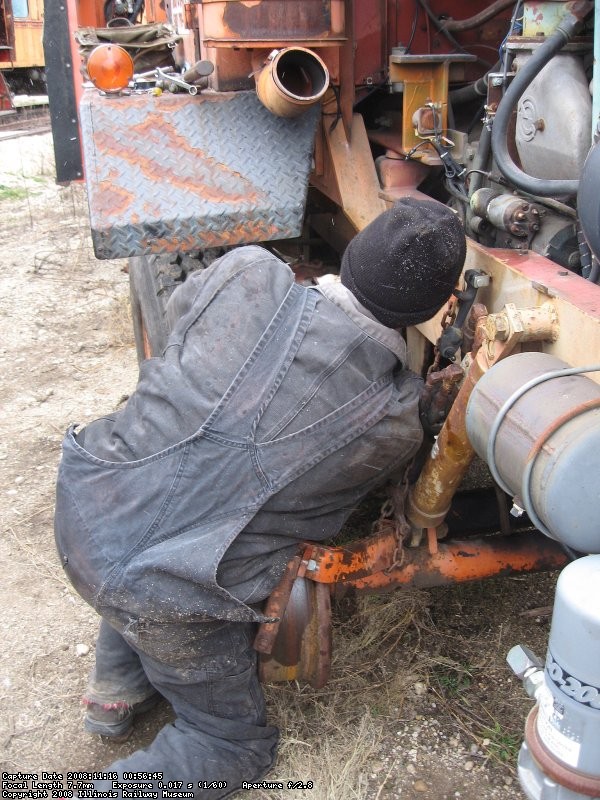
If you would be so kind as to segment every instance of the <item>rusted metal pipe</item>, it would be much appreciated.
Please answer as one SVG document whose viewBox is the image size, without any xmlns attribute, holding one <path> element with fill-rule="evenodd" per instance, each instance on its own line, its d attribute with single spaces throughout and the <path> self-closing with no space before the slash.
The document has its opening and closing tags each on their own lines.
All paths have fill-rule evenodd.
<svg viewBox="0 0 600 800">
<path fill-rule="evenodd" d="M 467 404 L 475 385 L 482 375 L 501 358 L 507 356 L 520 341 L 534 341 L 553 340 L 558 336 L 557 315 L 552 303 L 546 303 L 538 308 L 517 309 L 513 304 L 507 304 L 502 312 L 481 318 L 478 324 L 478 333 L 483 336 L 483 342 L 471 364 L 468 373 L 420 475 L 408 496 L 406 515 L 413 527 L 425 529 L 438 526 L 444 519 L 450 507 L 451 500 L 459 486 L 475 454 L 467 434 L 465 417 Z"/>
<path fill-rule="evenodd" d="M 329 86 L 329 72 L 323 60 L 312 50 L 302 47 L 289 47 L 271 53 L 262 69 L 255 74 L 257 94 L 264 106 L 277 116 L 284 117 L 296 117 L 321 100 Z"/>
<path fill-rule="evenodd" d="M 484 359 L 477 357 L 473 361 L 437 439 L 416 483 L 411 489 L 408 499 L 406 513 L 409 520 L 416 528 L 426 528 L 435 527 L 443 521 L 450 507 L 451 500 L 460 484 L 474 456 L 474 450 L 468 439 L 465 422 L 465 415 L 467 404 L 476 383 L 485 371 Z"/>
<path fill-rule="evenodd" d="M 390 591 L 398 587 L 427 588 L 514 574 L 561 569 L 569 560 L 560 545 L 536 531 L 507 535 L 493 535 L 481 538 L 471 538 L 461 541 L 437 542 L 437 552 L 431 553 L 429 547 L 404 548 L 402 561 L 389 569 L 336 583 L 334 589 L 335 595 L 343 595 L 349 586 L 358 592 Z"/>
</svg>

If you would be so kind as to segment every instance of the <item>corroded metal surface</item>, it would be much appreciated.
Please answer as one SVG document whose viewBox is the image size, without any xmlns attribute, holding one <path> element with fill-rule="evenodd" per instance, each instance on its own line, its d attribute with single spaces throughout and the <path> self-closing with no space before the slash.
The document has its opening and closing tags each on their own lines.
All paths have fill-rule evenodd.
<svg viewBox="0 0 600 800">
<path fill-rule="evenodd" d="M 327 584 L 335 584 L 334 591 L 343 594 L 346 586 L 368 592 L 393 589 L 402 586 L 428 587 L 477 580 L 498 575 L 554 569 L 564 566 L 567 559 L 559 544 L 535 531 L 436 542 L 434 549 L 426 546 L 397 548 L 397 539 L 389 531 L 362 539 L 341 547 L 331 547 L 307 544 L 304 559 L 308 565 L 305 576 L 312 581 Z"/>
<path fill-rule="evenodd" d="M 286 569 L 279 583 L 271 593 L 263 610 L 263 614 L 275 621 L 261 623 L 253 645 L 255 650 L 266 655 L 271 654 L 292 590 L 294 582 L 299 573 L 302 562 L 301 556 L 297 555 L 287 563 Z"/>
<path fill-rule="evenodd" d="M 459 486 L 474 455 L 474 450 L 467 436 L 465 421 L 465 415 L 467 404 L 476 383 L 484 372 L 477 358 L 472 364 L 419 476 L 415 485 L 411 487 L 406 514 L 413 526 L 424 528 L 435 527 L 443 521 L 449 509 L 452 498 Z"/>
<path fill-rule="evenodd" d="M 437 552 L 431 553 L 427 546 L 403 549 L 403 558 L 389 568 L 354 578 L 347 572 L 342 580 L 331 574 L 324 576 L 321 570 L 311 573 L 307 571 L 306 576 L 316 580 L 326 579 L 335 582 L 334 593 L 342 595 L 350 587 L 359 592 L 389 591 L 402 586 L 425 588 L 479 580 L 491 577 L 526 572 L 542 571 L 562 568 L 568 560 L 559 544 L 536 531 L 508 535 L 498 535 L 437 543 Z"/>
<path fill-rule="evenodd" d="M 344 36 L 344 0 L 305 0 L 301 3 L 290 3 L 285 0 L 271 0 L 248 3 L 232 0 L 202 0 L 202 30 L 205 41 L 230 42 L 262 42 L 275 40 L 292 41 L 301 39 L 314 40 L 324 40 Z"/>
<path fill-rule="evenodd" d="M 306 577 L 317 582 L 330 584 L 368 577 L 372 574 L 390 569 L 396 560 L 398 551 L 398 540 L 392 529 L 387 529 L 383 532 L 351 542 L 343 546 L 307 545 L 303 558 L 308 565 Z"/>
<path fill-rule="evenodd" d="M 263 107 L 253 92 L 210 94 L 194 97 L 180 95 L 107 97 L 90 90 L 82 101 L 81 116 L 92 235 L 97 258 L 113 258 L 193 250 L 200 248 L 296 237 L 300 234 L 319 108 L 310 109 L 298 119 L 278 119 Z"/>
<path fill-rule="evenodd" d="M 294 680 L 308 683 L 315 688 L 321 688 L 327 682 L 330 670 L 332 645 L 331 634 L 331 613 L 330 590 L 328 586 L 300 578 L 295 579 L 289 600 L 270 656 L 261 653 L 259 660 L 259 676 L 262 682 L 274 682 Z"/>
</svg>

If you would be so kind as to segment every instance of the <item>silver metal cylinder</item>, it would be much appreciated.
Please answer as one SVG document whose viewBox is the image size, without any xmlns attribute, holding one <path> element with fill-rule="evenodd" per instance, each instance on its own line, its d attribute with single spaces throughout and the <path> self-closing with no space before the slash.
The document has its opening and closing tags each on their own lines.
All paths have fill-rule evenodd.
<svg viewBox="0 0 600 800">
<path fill-rule="evenodd" d="M 532 800 L 579 800 L 600 796 L 600 555 L 579 558 L 564 569 L 558 580 L 543 683 L 535 694 L 538 704 L 528 722 L 525 742 L 519 755 L 518 772 L 522 787 Z"/>
<path fill-rule="evenodd" d="M 583 375 L 555 376 L 556 371 L 568 369 L 567 364 L 545 353 L 520 353 L 499 362 L 480 379 L 471 396 L 466 413 L 467 434 L 476 452 L 487 461 L 493 474 L 505 490 L 525 509 L 535 525 L 549 536 L 583 553 L 600 553 L 600 527 L 598 520 L 600 461 L 600 386 Z M 525 384 L 538 383 L 523 392 Z"/>
<path fill-rule="evenodd" d="M 541 741 L 557 758 L 573 768 L 600 779 L 600 555 L 593 555 L 573 561 L 560 574 L 557 587 L 545 669 L 545 681 L 549 696 L 541 699 L 537 725 Z"/>
<path fill-rule="evenodd" d="M 472 196 L 470 201 L 471 209 L 476 215 L 485 219 L 496 228 L 506 231 L 517 237 L 524 238 L 538 230 L 540 221 L 538 210 L 528 201 L 520 197 L 508 194 L 499 194 L 493 190 L 484 188 L 476 191 Z"/>
</svg>

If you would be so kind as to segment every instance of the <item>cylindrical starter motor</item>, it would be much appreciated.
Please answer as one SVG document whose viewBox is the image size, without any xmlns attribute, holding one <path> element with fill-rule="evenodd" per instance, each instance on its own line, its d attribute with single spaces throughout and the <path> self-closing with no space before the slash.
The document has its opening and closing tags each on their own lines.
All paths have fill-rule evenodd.
<svg viewBox="0 0 600 800">
<path fill-rule="evenodd" d="M 600 555 L 591 555 L 575 560 L 563 570 L 558 580 L 546 663 L 544 670 L 527 649 L 518 645 L 510 651 L 507 660 L 517 676 L 522 679 L 528 693 L 538 701 L 527 720 L 525 738 L 519 755 L 518 772 L 521 785 L 530 800 L 586 800 L 600 797 Z"/>
</svg>

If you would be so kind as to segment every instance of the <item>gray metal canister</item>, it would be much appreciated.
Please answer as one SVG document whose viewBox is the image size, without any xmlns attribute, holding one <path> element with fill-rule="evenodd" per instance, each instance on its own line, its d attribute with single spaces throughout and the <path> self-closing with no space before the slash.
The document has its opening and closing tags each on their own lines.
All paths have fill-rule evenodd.
<svg viewBox="0 0 600 800">
<path fill-rule="evenodd" d="M 568 767 L 600 780 L 600 555 L 594 555 L 578 559 L 567 566 L 560 574 L 557 585 L 548 649 L 544 673 L 545 686 L 537 697 L 539 703 L 537 730 L 541 742 L 549 752 Z"/>
<path fill-rule="evenodd" d="M 578 559 L 568 565 L 560 575 L 557 585 L 547 658 L 543 674 L 534 668 L 526 670 L 524 683 L 530 695 L 535 697 L 537 704 L 527 720 L 525 740 L 519 754 L 518 771 L 520 784 L 530 800 L 583 800 L 600 797 L 600 555 L 593 555 Z M 515 647 L 509 656 L 517 666 L 527 661 L 514 655 Z"/>
<path fill-rule="evenodd" d="M 598 504 L 600 488 L 600 386 L 582 374 L 557 376 L 556 372 L 569 369 L 569 365 L 548 354 L 531 352 L 514 355 L 496 364 L 477 383 L 467 407 L 466 425 L 469 438 L 476 452 L 485 460 L 499 483 L 525 509 L 535 525 L 546 534 L 581 552 L 600 553 L 600 525 L 598 521 Z"/>
</svg>

